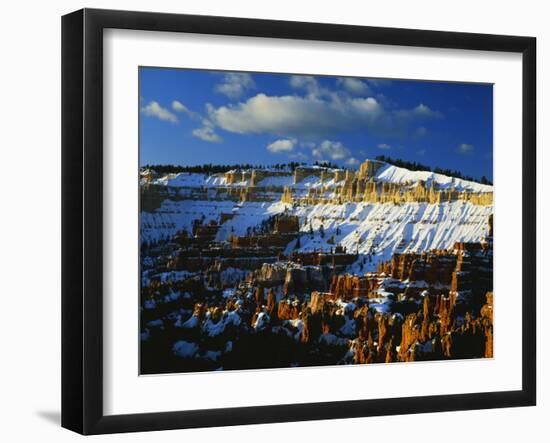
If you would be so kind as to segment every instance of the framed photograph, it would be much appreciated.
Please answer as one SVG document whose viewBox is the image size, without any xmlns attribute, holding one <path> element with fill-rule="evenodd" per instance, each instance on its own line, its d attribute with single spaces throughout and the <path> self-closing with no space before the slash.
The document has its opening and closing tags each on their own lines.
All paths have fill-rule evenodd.
<svg viewBox="0 0 550 443">
<path fill-rule="evenodd" d="M 535 405 L 536 123 L 535 38 L 232 18 L 84 9 L 62 17 L 62 200 L 62 426 L 83 434 L 92 434 Z"/>
</svg>

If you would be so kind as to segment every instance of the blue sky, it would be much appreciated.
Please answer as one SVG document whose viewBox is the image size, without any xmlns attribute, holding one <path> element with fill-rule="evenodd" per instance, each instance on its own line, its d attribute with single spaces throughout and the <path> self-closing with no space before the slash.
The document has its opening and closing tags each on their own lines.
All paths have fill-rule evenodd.
<svg viewBox="0 0 550 443">
<path fill-rule="evenodd" d="M 178 164 L 182 165 L 251 163 L 265 165 L 295 161 L 311 163 L 326 160 L 347 167 L 355 167 L 366 158 L 383 155 L 459 171 L 478 178 L 484 175 L 492 180 L 493 110 L 492 85 L 422 81 L 231 72 L 141 67 L 140 72 L 140 164 Z"/>
</svg>

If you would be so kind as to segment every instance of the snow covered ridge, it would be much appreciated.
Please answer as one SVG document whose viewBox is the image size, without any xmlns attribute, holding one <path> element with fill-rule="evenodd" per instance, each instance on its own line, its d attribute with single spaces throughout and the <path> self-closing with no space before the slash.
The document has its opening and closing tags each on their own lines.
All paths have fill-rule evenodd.
<svg viewBox="0 0 550 443">
<path fill-rule="evenodd" d="M 439 189 L 447 189 L 454 188 L 460 192 L 466 191 L 473 192 L 493 192 L 493 186 L 444 175 L 428 171 L 414 171 L 384 163 L 386 165 L 378 170 L 375 176 L 375 181 L 404 184 L 409 183 L 415 183 L 423 180 L 428 185 L 434 182 Z"/>
<path fill-rule="evenodd" d="M 282 170 L 265 169 L 243 170 L 233 170 L 223 173 L 210 175 L 193 173 L 168 174 L 161 177 L 151 170 L 141 170 L 142 183 L 148 183 L 174 187 L 197 187 L 201 188 L 230 187 L 287 187 L 299 189 L 311 189 L 340 187 L 351 180 L 371 180 L 378 183 L 391 183 L 411 186 L 423 181 L 427 187 L 433 186 L 439 190 L 448 190 L 453 189 L 459 192 L 488 193 L 493 192 L 493 186 L 444 175 L 428 171 L 413 171 L 383 162 L 370 160 L 366 160 L 357 171 L 328 168 L 317 166 L 304 166 L 296 168 L 294 172 Z"/>
<path fill-rule="evenodd" d="M 365 161 L 356 172 L 318 167 L 298 167 L 294 172 L 274 170 L 243 170 L 211 175 L 186 173 L 155 177 L 153 171 L 142 171 L 142 179 L 151 185 L 142 185 L 141 244 L 168 241 L 183 230 L 191 234 L 195 220 L 219 225 L 214 241 L 224 244 L 229 242 L 231 236 L 245 236 L 269 218 L 282 213 L 299 217 L 301 235 L 298 241 L 290 242 L 285 252 L 300 251 L 329 250 L 338 244 L 352 253 L 367 254 L 371 259 L 366 266 L 373 271 L 379 262 L 389 260 L 395 252 L 416 252 L 434 249 L 449 249 L 457 242 L 479 242 L 489 234 L 489 218 L 492 214 L 492 186 L 477 183 L 425 171 L 411 171 L 381 162 Z M 143 203 L 148 199 L 154 202 L 148 207 Z M 289 186 L 292 190 L 289 198 L 285 198 Z M 434 191 L 435 184 L 441 191 Z M 368 186 L 376 188 L 372 193 Z"/>
<path fill-rule="evenodd" d="M 348 203 L 343 205 L 329 204 L 291 206 L 280 202 L 249 202 L 189 200 L 176 201 L 165 200 L 155 212 L 141 212 L 141 242 L 156 242 L 170 239 L 180 230 L 191 232 L 194 220 L 204 218 L 204 223 L 219 222 L 223 214 L 231 214 L 231 218 L 221 224 L 216 235 L 216 242 L 228 241 L 231 235 L 242 236 L 271 216 L 284 213 L 298 216 L 300 220 L 300 251 L 328 250 L 336 244 L 346 247 L 349 252 L 372 255 L 373 261 L 369 264 L 374 270 L 378 262 L 390 259 L 394 252 L 415 252 L 436 249 L 451 249 L 455 242 L 479 242 L 490 233 L 489 218 L 493 211 L 492 206 L 482 206 L 460 201 L 441 204 L 411 203 L 396 205 L 389 203 Z M 295 241 L 290 243 L 289 250 L 296 247 Z"/>
</svg>

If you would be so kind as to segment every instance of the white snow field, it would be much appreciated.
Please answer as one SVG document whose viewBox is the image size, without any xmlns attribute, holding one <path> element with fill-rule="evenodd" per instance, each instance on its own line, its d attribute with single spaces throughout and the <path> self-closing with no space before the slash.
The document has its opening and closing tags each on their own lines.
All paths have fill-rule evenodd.
<svg viewBox="0 0 550 443">
<path fill-rule="evenodd" d="M 375 180 L 396 183 L 417 182 L 421 180 L 427 183 L 436 182 L 442 189 L 454 187 L 459 192 L 465 191 L 478 192 L 493 192 L 493 186 L 489 185 L 484 185 L 479 183 L 458 178 L 444 175 L 428 171 L 412 171 L 407 169 L 387 164 L 378 170 L 375 176 Z"/>
</svg>

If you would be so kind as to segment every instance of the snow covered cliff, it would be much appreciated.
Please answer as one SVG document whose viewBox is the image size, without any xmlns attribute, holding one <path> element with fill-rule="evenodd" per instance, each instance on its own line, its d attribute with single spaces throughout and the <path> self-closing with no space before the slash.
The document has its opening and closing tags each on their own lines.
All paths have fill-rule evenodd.
<svg viewBox="0 0 550 443">
<path fill-rule="evenodd" d="M 141 223 L 141 242 L 154 242 L 169 239 L 182 230 L 191 232 L 194 220 L 221 223 L 215 239 L 223 243 L 233 236 L 245 235 L 269 217 L 282 212 L 300 217 L 301 236 L 288 245 L 288 252 L 294 250 L 303 251 L 328 250 L 338 244 L 351 252 L 370 255 L 373 269 L 379 262 L 388 260 L 395 253 L 451 248 L 455 242 L 479 242 L 489 234 L 489 217 L 492 213 L 492 186 L 426 171 L 412 171 L 381 162 L 366 161 L 357 172 L 311 166 L 299 168 L 293 171 L 247 170 L 212 175 L 185 173 L 142 177 L 142 203 L 155 193 L 160 195 L 152 209 L 142 204 Z"/>
</svg>

